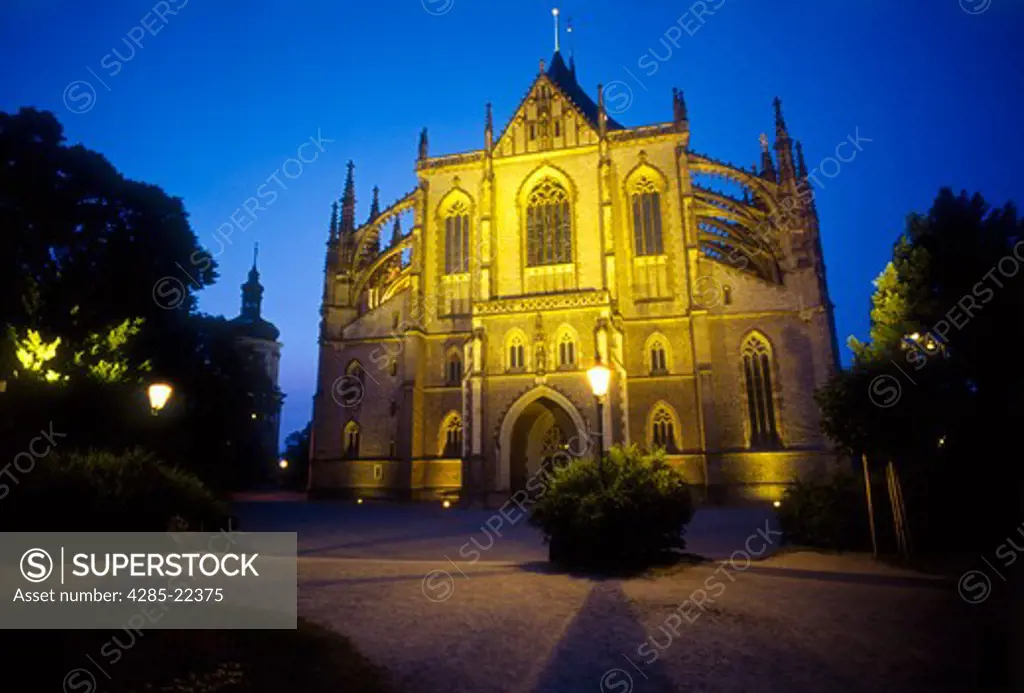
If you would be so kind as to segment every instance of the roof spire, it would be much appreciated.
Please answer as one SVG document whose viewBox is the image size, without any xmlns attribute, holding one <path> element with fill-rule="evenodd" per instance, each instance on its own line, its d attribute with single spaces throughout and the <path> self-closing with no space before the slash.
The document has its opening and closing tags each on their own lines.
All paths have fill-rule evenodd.
<svg viewBox="0 0 1024 693">
<path fill-rule="evenodd" d="M 257 270 L 257 264 L 258 258 L 259 246 L 258 241 L 254 243 L 253 260 L 252 270 Z"/>
<path fill-rule="evenodd" d="M 258 247 L 258 243 L 254 245 L 253 265 L 248 274 L 247 280 L 242 286 L 241 316 L 246 319 L 252 321 L 259 320 L 261 313 L 261 305 L 264 289 L 259 280 L 259 273 L 257 269 Z"/>
<path fill-rule="evenodd" d="M 688 114 L 683 92 L 677 88 L 673 88 L 673 119 L 677 130 L 685 130 L 688 119 Z"/>
<path fill-rule="evenodd" d="M 419 159 L 424 160 L 428 158 L 428 131 L 425 126 L 420 133 L 419 144 Z"/>
<path fill-rule="evenodd" d="M 554 21 L 554 49 L 555 53 L 558 53 L 560 49 L 560 45 L 559 41 L 560 37 L 559 24 L 559 10 L 557 7 L 552 9 L 552 13 Z"/>
<path fill-rule="evenodd" d="M 802 145 L 800 141 L 796 141 L 797 167 L 797 174 L 798 178 L 802 179 L 806 178 L 808 173 L 804 156 Z"/>
<path fill-rule="evenodd" d="M 341 224 L 341 234 L 355 232 L 355 202 L 354 169 L 354 162 L 349 160 L 347 164 L 347 176 L 343 194 L 341 200 L 342 211 Z"/>
<path fill-rule="evenodd" d="M 489 154 L 493 147 L 493 128 L 492 105 L 489 101 L 485 107 L 485 149 Z"/>
<path fill-rule="evenodd" d="M 369 221 L 372 222 L 380 215 L 379 192 L 379 187 L 375 185 L 372 190 L 373 194 L 369 216 Z"/>
<path fill-rule="evenodd" d="M 397 245 L 401 240 L 403 235 L 401 225 L 400 216 L 396 214 L 394 221 L 391 240 L 390 243 L 391 246 Z"/>
<path fill-rule="evenodd" d="M 788 136 L 786 124 L 782 112 L 781 103 L 781 99 L 776 96 L 773 101 L 775 113 L 776 137 L 780 139 Z"/>
<path fill-rule="evenodd" d="M 780 182 L 795 182 L 797 175 L 794 164 L 792 140 L 789 136 L 785 121 L 782 112 L 781 99 L 776 96 L 773 101 L 775 113 L 776 135 L 775 148 L 779 164 Z"/>
<path fill-rule="evenodd" d="M 761 167 L 760 176 L 773 182 L 777 182 L 777 178 L 773 159 L 769 150 L 769 142 L 766 134 L 762 133 L 759 138 L 761 149 Z"/>
<path fill-rule="evenodd" d="M 337 201 L 333 201 L 331 208 L 331 214 L 328 243 L 332 244 L 336 242 L 338 237 L 338 213 L 339 207 Z"/>
</svg>

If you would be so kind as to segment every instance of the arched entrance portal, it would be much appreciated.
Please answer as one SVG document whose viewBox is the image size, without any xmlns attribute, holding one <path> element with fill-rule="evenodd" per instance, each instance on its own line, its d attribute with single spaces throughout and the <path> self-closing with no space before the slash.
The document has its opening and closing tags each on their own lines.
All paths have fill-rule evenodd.
<svg viewBox="0 0 1024 693">
<path fill-rule="evenodd" d="M 509 409 L 501 428 L 501 465 L 498 477 L 500 491 L 513 491 L 525 488 L 527 481 L 541 470 L 541 466 L 559 451 L 565 451 L 572 455 L 579 455 L 587 446 L 587 440 L 584 436 L 586 428 L 582 418 L 571 402 L 557 391 L 541 386 L 525 394 Z"/>
</svg>

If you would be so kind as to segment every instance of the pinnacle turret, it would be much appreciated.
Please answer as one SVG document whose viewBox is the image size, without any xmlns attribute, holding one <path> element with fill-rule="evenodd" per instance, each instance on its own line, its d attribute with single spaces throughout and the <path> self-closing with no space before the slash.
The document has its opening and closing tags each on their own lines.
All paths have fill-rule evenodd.
<svg viewBox="0 0 1024 693">
<path fill-rule="evenodd" d="M 338 238 L 339 227 L 338 225 L 339 221 L 338 216 L 339 206 L 337 201 L 333 201 L 331 208 L 331 213 L 328 243 L 333 244 L 337 242 Z"/>
<path fill-rule="evenodd" d="M 429 149 L 428 142 L 428 131 L 425 126 L 420 133 L 419 144 L 419 159 L 424 160 L 428 158 L 428 153 Z"/>
<path fill-rule="evenodd" d="M 347 165 L 347 176 L 341 203 L 342 212 L 340 233 L 343 235 L 355 232 L 355 208 L 356 202 L 355 195 L 354 172 L 354 163 L 350 160 Z"/>
<path fill-rule="evenodd" d="M 759 138 L 761 149 L 761 167 L 759 175 L 763 178 L 777 183 L 777 176 L 775 166 L 770 152 L 768 139 L 766 134 L 762 133 Z"/>
<path fill-rule="evenodd" d="M 783 183 L 795 183 L 797 175 L 794 165 L 792 142 L 782 112 L 781 98 L 775 97 L 773 101 L 775 113 L 776 138 L 774 146 L 779 165 L 779 180 Z"/>
<path fill-rule="evenodd" d="M 372 201 L 368 221 L 371 222 L 377 219 L 380 215 L 379 190 L 379 186 L 374 186 L 372 190 Z"/>
</svg>

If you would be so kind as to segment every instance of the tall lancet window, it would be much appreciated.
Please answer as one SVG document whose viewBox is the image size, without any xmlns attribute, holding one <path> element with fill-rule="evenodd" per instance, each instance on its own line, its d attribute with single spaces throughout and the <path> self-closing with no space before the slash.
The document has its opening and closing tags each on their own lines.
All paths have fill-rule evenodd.
<svg viewBox="0 0 1024 693">
<path fill-rule="evenodd" d="M 652 181 L 645 177 L 641 177 L 633 188 L 631 196 L 635 252 L 636 256 L 659 255 L 664 252 L 662 234 L 662 227 L 660 203 L 660 194 Z"/>
<path fill-rule="evenodd" d="M 780 444 L 777 430 L 772 377 L 772 359 L 768 344 L 761 338 L 756 335 L 751 335 L 744 344 L 742 352 L 751 438 L 751 447 L 775 447 Z"/>
<path fill-rule="evenodd" d="M 559 183 L 551 179 L 545 179 L 533 189 L 528 199 L 526 211 L 527 225 L 527 266 L 536 266 L 572 263 L 572 234 L 571 213 L 568 194 Z"/>
<path fill-rule="evenodd" d="M 465 273 L 469 271 L 469 237 L 470 231 L 468 206 L 463 202 L 459 200 L 450 207 L 445 217 L 445 274 L 452 274 Z"/>
</svg>

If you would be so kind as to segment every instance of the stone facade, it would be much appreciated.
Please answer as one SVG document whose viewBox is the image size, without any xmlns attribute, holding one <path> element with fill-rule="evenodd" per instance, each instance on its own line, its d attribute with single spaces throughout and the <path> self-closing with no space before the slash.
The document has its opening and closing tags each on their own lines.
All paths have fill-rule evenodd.
<svg viewBox="0 0 1024 693">
<path fill-rule="evenodd" d="M 664 448 L 690 481 L 713 497 L 775 499 L 794 477 L 830 466 L 834 459 L 820 431 L 813 392 L 837 365 L 837 348 L 813 201 L 799 144 L 793 147 L 777 100 L 774 157 L 762 135 L 760 166 L 748 172 L 690 150 L 690 126 L 682 93 L 672 94 L 672 122 L 627 129 L 606 114 L 599 87 L 596 103 L 578 86 L 575 67 L 556 52 L 549 69 L 542 68 L 506 129 L 495 136 L 488 105 L 481 151 L 430 157 L 426 131 L 421 134 L 415 189 L 381 212 L 375 192 L 369 220 L 357 225 L 352 163 L 342 200 L 334 205 L 328 242 L 310 478 L 311 492 L 426 499 L 448 494 L 492 503 L 506 497 L 555 453 L 592 439 L 597 408 L 585 371 L 599 361 L 613 374 L 603 416 L 604 445 L 629 442 Z"/>
</svg>

